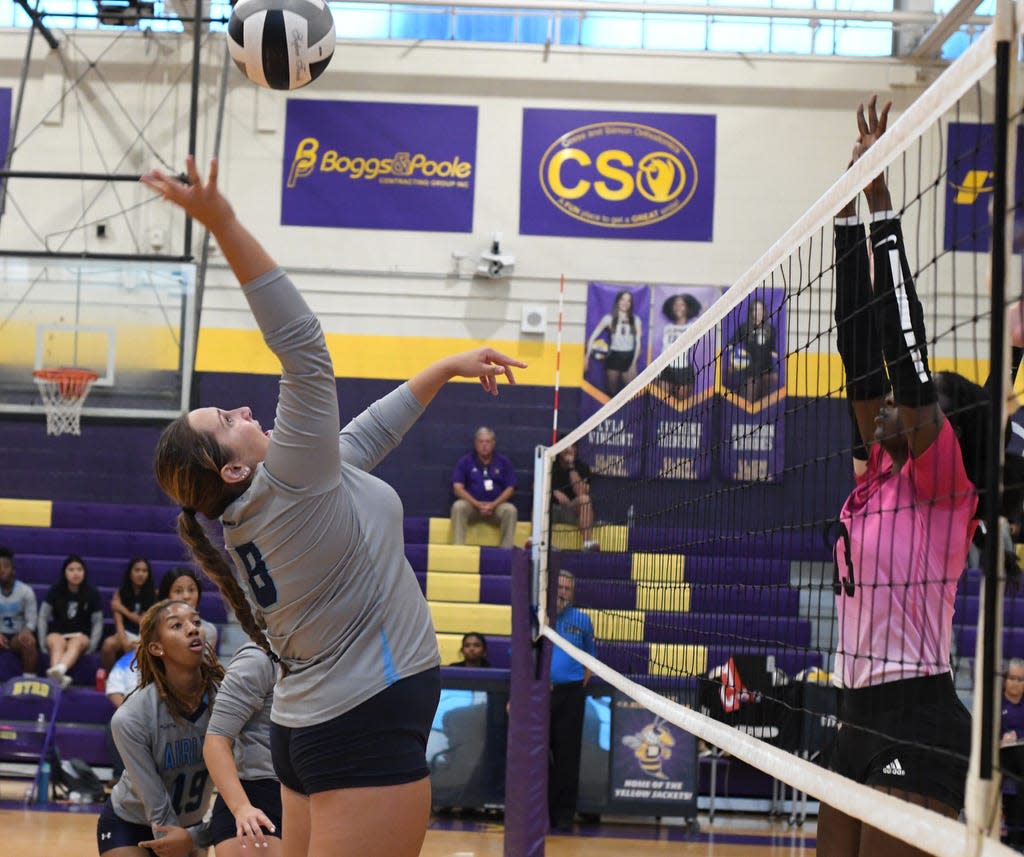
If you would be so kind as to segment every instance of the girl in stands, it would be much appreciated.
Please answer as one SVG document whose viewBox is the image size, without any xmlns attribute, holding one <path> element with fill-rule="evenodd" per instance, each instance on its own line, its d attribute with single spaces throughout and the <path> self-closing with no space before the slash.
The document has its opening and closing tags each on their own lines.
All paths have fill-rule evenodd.
<svg viewBox="0 0 1024 857">
<path fill-rule="evenodd" d="M 198 857 L 206 852 L 207 830 L 202 820 L 209 807 L 213 784 L 203 759 L 202 746 L 216 689 L 225 674 L 212 649 L 204 642 L 199 614 L 188 604 L 178 601 L 160 601 L 142 616 L 138 650 L 139 686 L 113 714 L 112 732 L 125 769 L 102 810 L 97 825 L 98 853 L 110 857 L 145 857 L 153 852 L 160 857 Z"/>
<path fill-rule="evenodd" d="M 481 633 L 471 632 L 464 635 L 462 639 L 460 652 L 462 656 L 462 660 L 450 664 L 449 666 L 462 667 L 487 668 L 491 666 L 487 656 L 487 644 L 486 639 Z"/>
<path fill-rule="evenodd" d="M 395 491 L 368 473 L 393 449 L 446 382 L 455 377 L 479 377 L 486 391 L 497 395 L 497 375 L 512 378 L 511 367 L 525 365 L 485 347 L 442 359 L 366 410 L 340 432 L 335 373 L 319 322 L 289 279 L 239 221 L 218 188 L 216 160 L 204 182 L 189 157 L 187 184 L 153 170 L 142 181 L 208 227 L 240 283 L 266 342 L 282 363 L 283 373 L 273 436 L 255 421 L 249 408 L 202 407 L 176 420 L 162 433 L 154 467 L 161 486 L 183 509 L 178 521 L 179 533 L 258 645 L 269 643 L 281 660 L 282 676 L 275 689 L 271 742 L 275 770 L 281 781 L 285 847 L 289 854 L 412 857 L 420 852 L 431 804 L 425 746 L 439 695 L 439 656 L 429 611 L 404 554 L 401 503 Z M 210 540 L 196 514 L 222 521 L 225 545 L 235 565 L 234 574 Z"/>
<path fill-rule="evenodd" d="M 281 843 L 281 789 L 273 767 L 270 743 L 271 713 L 274 686 L 277 676 L 274 657 L 267 647 L 248 642 L 236 652 L 221 683 L 208 728 L 203 752 L 209 770 L 218 790 L 211 821 L 211 840 L 219 857 L 241 857 L 250 852 L 242 850 L 252 843 L 267 857 L 279 857 L 283 853 Z"/>
<path fill-rule="evenodd" d="M 194 609 L 199 610 L 202 587 L 198 576 L 194 570 L 185 566 L 177 566 L 167 571 L 161 579 L 158 591 L 158 601 L 167 599 L 184 601 Z M 205 639 L 215 653 L 218 649 L 219 632 L 217 626 L 207 620 L 202 620 L 202 626 Z"/>
<path fill-rule="evenodd" d="M 37 626 L 38 640 L 42 652 L 49 654 L 50 664 L 46 676 L 60 682 L 64 688 L 71 686 L 72 677 L 68 674 L 83 654 L 96 651 L 102 634 L 103 624 L 102 604 L 99 592 L 87 582 L 86 562 L 73 554 L 64 560 L 59 581 L 50 588 L 39 610 Z"/>
<path fill-rule="evenodd" d="M 138 641 L 139 623 L 142 615 L 157 599 L 149 561 L 138 556 L 129 561 L 119 588 L 114 594 L 111 601 L 111 609 L 115 626 L 115 633 L 104 640 L 101 649 L 101 660 L 103 668 L 109 672 L 121 655 L 133 650 Z"/>
<path fill-rule="evenodd" d="M 956 695 L 949 667 L 954 597 L 977 523 L 987 411 L 985 390 L 955 374 L 930 372 L 923 310 L 907 260 L 901 226 L 882 175 L 866 186 L 874 276 L 872 284 L 865 234 L 852 201 L 835 219 L 837 344 L 846 370 L 847 394 L 855 424 L 854 470 L 857 484 L 841 511 L 835 580 L 839 641 L 835 670 L 844 685 L 833 768 L 858 781 L 954 818 L 962 807 L 970 742 L 970 716 Z M 818 852 L 832 856 L 918 854 L 918 850 L 844 814 L 839 808 L 822 804 L 818 832 Z M 890 103 L 877 114 L 875 97 L 857 111 L 859 137 L 853 156 L 856 161 L 885 131 Z"/>
</svg>

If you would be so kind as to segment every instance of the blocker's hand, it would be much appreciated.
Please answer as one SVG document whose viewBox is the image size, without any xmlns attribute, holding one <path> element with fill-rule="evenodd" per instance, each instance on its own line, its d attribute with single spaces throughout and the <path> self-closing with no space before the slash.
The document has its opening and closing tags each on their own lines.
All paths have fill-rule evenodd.
<svg viewBox="0 0 1024 857">
<path fill-rule="evenodd" d="M 141 177 L 141 182 L 169 201 L 179 206 L 189 215 L 213 231 L 214 226 L 234 217 L 233 209 L 217 188 L 218 164 L 217 158 L 211 159 L 208 179 L 204 182 L 198 172 L 194 157 L 190 154 L 186 159 L 186 167 L 187 183 L 176 177 L 167 175 L 155 168 Z"/>
<path fill-rule="evenodd" d="M 478 377 L 484 389 L 493 395 L 498 395 L 497 376 L 504 375 L 510 384 L 516 383 L 512 368 L 527 368 L 527 364 L 503 354 L 489 347 L 484 347 L 452 356 L 448 360 L 448 369 L 453 377 Z"/>
</svg>

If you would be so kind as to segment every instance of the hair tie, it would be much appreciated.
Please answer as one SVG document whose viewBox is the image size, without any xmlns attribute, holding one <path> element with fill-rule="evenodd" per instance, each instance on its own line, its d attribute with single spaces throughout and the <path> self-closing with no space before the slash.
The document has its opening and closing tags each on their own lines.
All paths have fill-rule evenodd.
<svg viewBox="0 0 1024 857">
<path fill-rule="evenodd" d="M 196 513 L 195 509 L 190 507 L 182 506 L 181 511 L 185 514 L 190 516 L 195 517 Z"/>
</svg>

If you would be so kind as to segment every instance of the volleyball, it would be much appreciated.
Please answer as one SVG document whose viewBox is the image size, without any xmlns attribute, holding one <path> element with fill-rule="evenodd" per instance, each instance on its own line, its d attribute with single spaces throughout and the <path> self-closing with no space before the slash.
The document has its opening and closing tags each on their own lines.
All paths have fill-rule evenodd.
<svg viewBox="0 0 1024 857">
<path fill-rule="evenodd" d="M 597 361 L 602 361 L 606 359 L 609 348 L 607 343 L 602 340 L 598 340 L 591 348 L 590 352 L 590 356 Z"/>
<path fill-rule="evenodd" d="M 237 0 L 228 25 L 228 46 L 231 57 L 243 74 L 256 84 L 276 90 L 294 90 L 311 83 L 327 68 L 335 49 L 336 33 L 333 17 L 325 0 Z"/>
<path fill-rule="evenodd" d="M 730 363 L 732 371 L 742 371 L 747 369 L 750 364 L 750 356 L 748 351 L 741 345 L 737 345 L 732 348 Z"/>
</svg>

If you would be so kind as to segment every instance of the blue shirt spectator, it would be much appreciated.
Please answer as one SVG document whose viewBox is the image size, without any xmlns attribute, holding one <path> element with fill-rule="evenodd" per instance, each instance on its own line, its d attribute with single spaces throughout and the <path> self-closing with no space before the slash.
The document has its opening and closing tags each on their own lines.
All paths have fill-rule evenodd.
<svg viewBox="0 0 1024 857">
<path fill-rule="evenodd" d="M 596 655 L 596 648 L 592 623 L 590 617 L 583 611 L 572 604 L 572 599 L 574 592 L 574 577 L 564 572 L 559 575 L 558 586 L 558 612 L 555 622 L 555 631 L 574 645 L 590 655 Z M 556 685 L 580 682 L 586 683 L 590 675 L 589 670 L 556 646 L 552 654 L 551 669 L 551 684 Z"/>
</svg>

